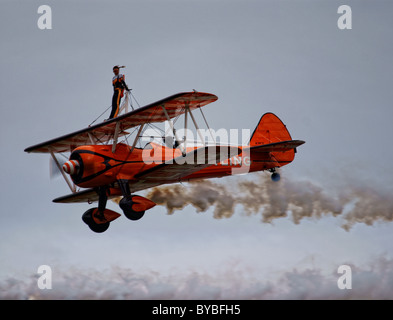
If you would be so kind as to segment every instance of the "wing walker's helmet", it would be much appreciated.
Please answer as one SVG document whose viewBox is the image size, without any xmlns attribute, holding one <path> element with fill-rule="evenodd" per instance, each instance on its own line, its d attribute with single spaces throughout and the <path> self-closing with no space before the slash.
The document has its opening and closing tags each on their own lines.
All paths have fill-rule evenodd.
<svg viewBox="0 0 393 320">
<path fill-rule="evenodd" d="M 117 65 L 113 67 L 113 70 L 123 68 L 125 68 L 125 66 L 119 66 Z"/>
</svg>

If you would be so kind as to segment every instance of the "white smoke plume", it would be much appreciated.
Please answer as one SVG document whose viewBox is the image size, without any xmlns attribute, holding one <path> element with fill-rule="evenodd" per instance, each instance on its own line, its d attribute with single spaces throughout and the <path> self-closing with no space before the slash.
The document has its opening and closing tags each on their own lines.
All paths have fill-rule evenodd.
<svg viewBox="0 0 393 320">
<path fill-rule="evenodd" d="M 295 224 L 299 224 L 303 218 L 320 218 L 326 215 L 339 216 L 343 219 L 342 227 L 348 231 L 355 223 L 364 223 L 371 226 L 378 221 L 393 221 L 393 199 L 388 192 L 354 184 L 338 190 L 334 193 L 310 181 L 295 181 L 285 177 L 278 182 L 272 182 L 268 176 L 259 173 L 253 181 L 232 177 L 224 181 L 228 184 L 207 180 L 190 182 L 185 186 L 179 184 L 154 188 L 145 196 L 158 204 L 166 206 L 168 214 L 172 214 L 176 210 L 180 210 L 190 204 L 199 212 L 203 212 L 212 207 L 214 211 L 214 218 L 228 218 L 232 216 L 237 205 L 241 206 L 245 214 L 249 215 L 260 214 L 262 222 L 270 223 L 275 219 L 290 216 Z"/>
<path fill-rule="evenodd" d="M 92 300 L 103 299 L 107 300 L 112 299 L 121 300 L 125 299 L 174 300 L 194 299 L 213 300 L 227 299 L 232 300 L 273 299 L 393 299 L 393 261 L 385 258 L 379 258 L 369 266 L 361 267 L 351 265 L 352 275 L 352 289 L 339 289 L 337 282 L 341 274 L 337 274 L 337 269 L 327 273 L 317 268 L 294 269 L 282 273 L 275 278 L 250 276 L 248 272 L 230 269 L 224 270 L 218 274 L 214 275 L 198 272 L 191 272 L 187 274 L 179 274 L 163 275 L 157 272 L 147 272 L 139 274 L 130 269 L 115 267 L 103 271 L 74 269 L 63 271 L 57 269 L 53 271 L 52 290 L 42 290 L 38 288 L 37 283 L 38 275 L 32 275 L 23 280 L 11 278 L 0 281 L 0 299 L 56 299 L 60 300 L 69 299 L 88 299 Z"/>
</svg>

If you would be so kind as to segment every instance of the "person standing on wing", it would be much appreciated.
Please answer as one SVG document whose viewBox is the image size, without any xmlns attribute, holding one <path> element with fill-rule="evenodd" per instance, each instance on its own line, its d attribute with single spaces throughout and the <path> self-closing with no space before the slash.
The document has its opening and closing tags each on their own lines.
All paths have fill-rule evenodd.
<svg viewBox="0 0 393 320">
<path fill-rule="evenodd" d="M 112 100 L 112 110 L 109 119 L 116 118 L 119 112 L 121 98 L 123 97 L 124 89 L 128 91 L 129 91 L 129 89 L 125 82 L 125 77 L 124 75 L 119 73 L 119 68 L 125 67 L 114 66 L 113 68 L 114 76 L 112 80 L 112 83 L 114 88 L 114 92 Z"/>
</svg>

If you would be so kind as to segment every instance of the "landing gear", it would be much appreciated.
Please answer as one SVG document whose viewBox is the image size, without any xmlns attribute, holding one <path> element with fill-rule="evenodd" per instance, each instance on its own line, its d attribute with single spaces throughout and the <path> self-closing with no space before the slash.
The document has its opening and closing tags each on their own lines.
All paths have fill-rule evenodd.
<svg viewBox="0 0 393 320">
<path fill-rule="evenodd" d="M 93 231 L 97 233 L 101 233 L 105 231 L 109 228 L 110 222 L 120 217 L 120 214 L 112 210 L 106 209 L 106 205 L 108 197 L 108 186 L 102 186 L 97 191 L 99 196 L 98 207 L 89 209 L 83 214 L 82 219 L 89 227 Z M 131 220 L 138 220 L 142 218 L 147 210 L 155 206 L 156 204 L 150 200 L 137 195 L 131 195 L 129 184 L 128 180 L 118 180 L 119 186 L 122 192 L 123 196 L 119 204 L 120 207 L 123 211 L 125 216 Z"/>
<path fill-rule="evenodd" d="M 119 205 L 123 212 L 126 217 L 131 220 L 138 220 L 142 218 L 145 212 L 145 210 L 141 210 L 137 205 L 136 208 L 133 208 L 136 203 L 133 200 L 134 197 L 138 197 L 131 195 L 129 184 L 127 180 L 119 180 L 118 182 L 123 195 L 123 197 L 120 202 Z"/>
<path fill-rule="evenodd" d="M 108 209 L 106 209 L 107 198 L 107 187 L 100 187 L 98 191 L 99 195 L 99 201 L 98 208 L 92 208 L 88 210 L 83 214 L 82 219 L 89 227 L 93 231 L 97 233 L 101 233 L 105 231 L 109 228 L 110 222 L 114 220 L 120 216 L 118 213 Z"/>
<path fill-rule="evenodd" d="M 271 177 L 272 181 L 276 182 L 280 180 L 280 174 L 276 172 L 274 173 L 273 173 Z"/>
<path fill-rule="evenodd" d="M 105 231 L 109 228 L 110 222 L 97 223 L 93 217 L 93 213 L 98 209 L 96 208 L 92 208 L 88 210 L 83 214 L 82 219 L 89 227 L 91 230 L 97 233 L 101 233 Z"/>
<path fill-rule="evenodd" d="M 275 168 L 268 170 L 273 173 L 272 174 L 271 177 L 272 181 L 277 182 L 280 180 L 280 175 L 277 171 L 276 173 L 276 169 Z"/>
<path fill-rule="evenodd" d="M 144 215 L 145 211 L 155 206 L 156 204 L 148 199 L 140 196 L 131 194 L 129 184 L 127 180 L 118 180 L 119 185 L 123 195 L 123 197 L 120 201 L 119 206 L 123 210 L 124 214 L 128 219 L 133 220 L 137 220 L 141 219 Z"/>
<path fill-rule="evenodd" d="M 128 197 L 123 197 L 120 202 L 119 205 L 122 210 L 123 210 L 124 214 L 128 219 L 133 220 L 138 220 L 142 218 L 145 212 L 144 210 L 142 211 L 137 211 L 133 209 L 134 205 L 137 206 L 137 203 L 133 201 L 133 198 L 139 196 L 131 196 L 131 195 Z"/>
</svg>

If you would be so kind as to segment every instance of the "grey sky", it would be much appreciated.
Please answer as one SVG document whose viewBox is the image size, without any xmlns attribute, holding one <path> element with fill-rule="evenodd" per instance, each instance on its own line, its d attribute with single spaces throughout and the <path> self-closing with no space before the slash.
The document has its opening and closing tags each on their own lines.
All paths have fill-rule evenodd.
<svg viewBox="0 0 393 320">
<path fill-rule="evenodd" d="M 81 216 L 90 206 L 86 204 L 72 205 L 53 204 L 51 199 L 70 192 L 61 179 L 49 180 L 47 155 L 23 153 L 25 147 L 86 127 L 111 104 L 112 65 L 125 64 L 126 81 L 140 104 L 145 105 L 178 92 L 196 90 L 217 94 L 219 100 L 203 109 L 212 128 L 254 128 L 263 112 L 275 112 L 287 126 L 293 138 L 305 140 L 306 144 L 300 147 L 294 162 L 282 170 L 282 175 L 294 180 L 308 180 L 329 192 L 338 193 L 355 185 L 387 194 L 392 192 L 393 153 L 390 140 L 393 135 L 393 92 L 391 83 L 393 47 L 393 3 L 389 1 L 344 1 L 352 8 L 353 30 L 339 30 L 337 9 L 343 1 L 173 1 L 5 1 L 1 1 L 0 26 L 1 149 L 1 205 L 0 230 L 3 240 L 0 245 L 0 279 L 15 278 L 27 282 L 41 264 L 48 264 L 64 273 L 70 268 L 101 270 L 115 266 L 141 272 L 149 270 L 164 274 L 174 272 L 185 274 L 198 270 L 214 275 L 234 264 L 244 274 L 250 273 L 264 282 L 266 275 L 310 267 L 333 273 L 339 264 L 352 263 L 361 267 L 370 265 L 381 256 L 392 259 L 392 224 L 384 221 L 371 226 L 358 223 L 348 232 L 342 229 L 339 218 L 306 219 L 296 226 L 289 217 L 275 220 L 272 225 L 261 223 L 258 215 L 246 217 L 238 207 L 233 218 L 217 220 L 212 217 L 213 210 L 198 214 L 191 206 L 167 216 L 165 209 L 157 206 L 140 221 L 134 222 L 121 218 L 113 223 L 105 234 L 93 234 L 81 220 Z M 37 9 L 43 3 L 52 7 L 53 30 L 39 30 Z M 229 177 L 220 182 L 230 184 L 238 178 Z M 110 208 L 117 211 L 116 205 L 111 203 Z"/>
</svg>

